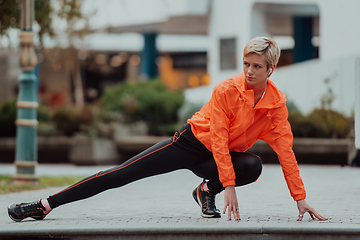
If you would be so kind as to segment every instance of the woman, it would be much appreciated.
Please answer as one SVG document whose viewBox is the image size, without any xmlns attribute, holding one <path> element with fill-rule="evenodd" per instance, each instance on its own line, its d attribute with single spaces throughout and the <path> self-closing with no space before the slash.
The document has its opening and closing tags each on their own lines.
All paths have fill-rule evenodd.
<svg viewBox="0 0 360 240">
<path fill-rule="evenodd" d="M 258 156 L 245 152 L 259 139 L 266 141 L 278 155 L 281 166 L 291 195 L 296 202 L 299 212 L 298 220 L 302 220 L 304 213 L 308 212 L 313 219 L 326 220 L 305 202 L 306 194 L 299 172 L 292 146 L 293 137 L 287 118 L 286 98 L 268 78 L 273 73 L 280 56 L 280 50 L 276 43 L 269 38 L 259 37 L 250 41 L 244 48 L 243 63 L 244 72 L 220 83 L 215 87 L 210 101 L 204 105 L 200 111 L 194 114 L 180 130 L 172 137 L 153 146 L 117 167 L 102 171 L 79 182 L 47 198 L 30 203 L 12 204 L 8 207 L 9 217 L 15 221 L 21 221 L 28 217 L 41 221 L 52 209 L 61 205 L 90 197 L 108 189 L 120 187 L 131 182 L 147 177 L 180 169 L 188 169 L 194 172 L 199 177 L 206 179 L 193 192 L 193 197 L 200 207 L 202 216 L 218 218 L 222 216 L 215 206 L 215 196 L 225 189 L 223 214 L 228 210 L 228 220 L 233 215 L 235 220 L 240 220 L 240 216 L 235 187 L 245 185 L 256 181 L 261 174 L 262 166 L 261 160 Z"/>
</svg>

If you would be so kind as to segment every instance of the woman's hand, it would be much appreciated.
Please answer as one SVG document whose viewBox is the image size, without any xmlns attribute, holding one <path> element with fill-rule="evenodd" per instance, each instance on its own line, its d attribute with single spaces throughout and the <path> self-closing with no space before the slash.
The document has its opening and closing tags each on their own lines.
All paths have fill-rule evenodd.
<svg viewBox="0 0 360 240">
<path fill-rule="evenodd" d="M 328 219 L 322 216 L 317 212 L 316 212 L 314 208 L 313 208 L 304 200 L 298 200 L 297 203 L 297 207 L 299 211 L 299 214 L 298 221 L 302 221 L 303 217 L 303 215 L 307 212 L 309 213 L 312 219 L 314 219 L 316 218 L 323 221 L 328 220 Z"/>
<path fill-rule="evenodd" d="M 238 221 L 241 220 L 240 217 L 239 211 L 238 202 L 236 194 L 235 187 L 233 186 L 227 186 L 226 188 L 225 186 L 224 201 L 224 208 L 223 212 L 225 215 L 227 207 L 228 209 L 228 220 L 231 220 L 231 213 L 233 213 L 234 217 L 234 219 Z"/>
</svg>

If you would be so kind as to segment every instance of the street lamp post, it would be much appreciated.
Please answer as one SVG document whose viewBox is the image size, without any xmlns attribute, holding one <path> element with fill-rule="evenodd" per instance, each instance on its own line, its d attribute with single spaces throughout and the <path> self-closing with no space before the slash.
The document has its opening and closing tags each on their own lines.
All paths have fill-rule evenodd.
<svg viewBox="0 0 360 240">
<path fill-rule="evenodd" d="M 17 128 L 16 139 L 16 152 L 15 156 L 16 174 L 13 178 L 13 185 L 36 184 L 40 183 L 35 175 L 35 169 L 37 162 L 37 127 L 38 123 L 36 110 L 38 106 L 36 86 L 37 78 L 33 71 L 37 63 L 37 59 L 35 54 L 34 43 L 33 39 L 34 35 L 32 27 L 35 13 L 34 10 L 34 0 L 22 0 L 21 7 L 21 25 L 20 44 L 21 48 L 20 65 L 22 72 L 19 77 L 19 91 L 17 103 L 17 117 L 16 124 Z"/>
</svg>

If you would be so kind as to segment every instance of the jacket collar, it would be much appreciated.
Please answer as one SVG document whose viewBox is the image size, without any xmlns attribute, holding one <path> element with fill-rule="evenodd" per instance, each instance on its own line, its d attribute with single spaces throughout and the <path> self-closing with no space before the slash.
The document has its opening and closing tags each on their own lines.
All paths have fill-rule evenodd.
<svg viewBox="0 0 360 240">
<path fill-rule="evenodd" d="M 268 84 L 263 97 L 258 103 L 255 107 L 256 109 L 265 108 L 269 109 L 276 108 L 280 107 L 286 104 L 286 98 L 285 94 L 281 92 L 269 78 L 268 77 L 267 82 Z M 253 104 L 254 102 L 254 91 L 252 90 L 247 90 L 246 87 L 246 82 L 245 75 L 246 74 L 242 73 L 233 77 L 234 82 L 235 86 L 238 90 L 244 99 L 248 100 L 248 102 Z"/>
</svg>

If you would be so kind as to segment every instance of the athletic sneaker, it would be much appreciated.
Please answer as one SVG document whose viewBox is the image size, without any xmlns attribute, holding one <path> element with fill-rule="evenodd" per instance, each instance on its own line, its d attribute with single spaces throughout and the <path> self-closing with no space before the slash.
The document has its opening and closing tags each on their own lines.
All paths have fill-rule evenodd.
<svg viewBox="0 0 360 240">
<path fill-rule="evenodd" d="M 42 205 L 41 200 L 40 200 L 29 203 L 23 203 L 17 204 L 13 203 L 9 205 L 8 210 L 9 217 L 13 220 L 17 222 L 19 222 L 26 218 L 30 217 L 36 220 L 41 220 L 45 218 L 45 216 L 52 210 L 46 211 L 46 210 L 44 206 Z"/>
<path fill-rule="evenodd" d="M 205 182 L 204 180 L 193 192 L 192 194 L 194 199 L 198 204 L 201 208 L 201 216 L 205 218 L 218 218 L 222 217 L 220 211 L 216 209 L 215 202 L 215 195 L 210 195 L 209 191 L 202 190 L 202 187 Z"/>
</svg>

